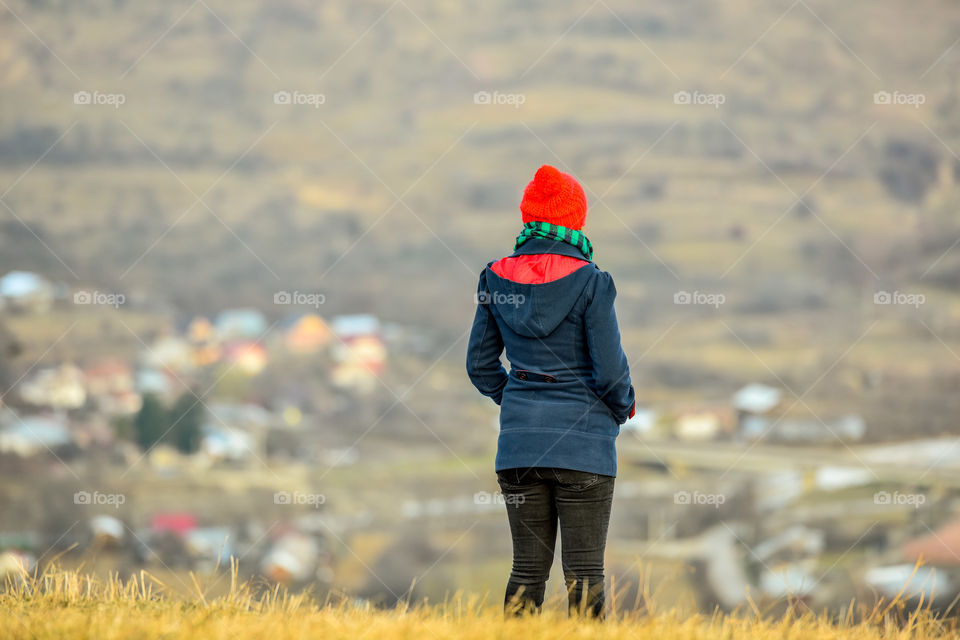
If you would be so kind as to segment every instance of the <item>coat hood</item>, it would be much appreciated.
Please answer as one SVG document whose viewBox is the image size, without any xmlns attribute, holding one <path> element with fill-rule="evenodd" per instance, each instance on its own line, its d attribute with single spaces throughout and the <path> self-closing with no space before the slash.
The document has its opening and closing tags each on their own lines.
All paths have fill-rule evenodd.
<svg viewBox="0 0 960 640">
<path fill-rule="evenodd" d="M 598 270 L 593 263 L 588 263 L 562 278 L 542 283 L 530 284 L 517 282 L 501 277 L 488 266 L 481 281 L 481 289 L 477 299 L 493 306 L 509 328 L 523 337 L 542 338 L 551 334 L 569 314 Z"/>
</svg>

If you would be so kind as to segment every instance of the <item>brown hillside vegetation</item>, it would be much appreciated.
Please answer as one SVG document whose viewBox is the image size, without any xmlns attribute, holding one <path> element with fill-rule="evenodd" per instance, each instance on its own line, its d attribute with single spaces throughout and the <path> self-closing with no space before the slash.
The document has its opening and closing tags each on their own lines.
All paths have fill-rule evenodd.
<svg viewBox="0 0 960 640">
<path fill-rule="evenodd" d="M 208 600 L 203 595 L 203 587 L 194 579 L 197 594 L 191 599 L 169 598 L 164 587 L 145 572 L 124 583 L 115 578 L 105 581 L 71 572 L 54 571 L 11 587 L 0 596 L 0 611 L 5 639 L 30 639 L 109 640 L 160 637 L 172 640 L 195 638 L 277 639 L 312 637 L 409 639 L 434 638 L 514 638 L 549 639 L 568 636 L 600 639 L 659 638 L 667 640 L 819 640 L 933 640 L 956 637 L 956 628 L 921 611 L 904 618 L 898 616 L 895 604 L 880 605 L 854 623 L 854 605 L 846 615 L 834 620 L 805 613 L 772 619 L 756 615 L 681 616 L 675 611 L 615 614 L 602 621 L 572 619 L 551 610 L 538 617 L 505 620 L 501 610 L 485 598 L 458 593 L 440 605 L 418 604 L 383 610 L 352 601 L 317 603 L 305 595 L 291 595 L 275 589 L 255 598 L 249 585 L 233 583 L 227 595 Z"/>
<path fill-rule="evenodd" d="M 396 321 L 428 326 L 448 345 L 468 324 L 478 270 L 513 246 L 520 192 L 536 166 L 552 162 L 583 180 L 591 207 L 587 230 L 597 249 L 597 262 L 617 278 L 625 347 L 632 360 L 654 348 L 637 366 L 649 402 L 684 402 L 692 389 L 722 398 L 741 383 L 775 374 L 795 389 L 807 389 L 852 343 L 857 345 L 809 397 L 815 410 L 861 411 L 877 437 L 944 432 L 943 414 L 957 409 L 928 391 L 949 384 L 957 359 L 941 342 L 956 338 L 958 283 L 960 105 L 956 39 L 960 5 L 942 0 L 916 2 L 648 2 L 393 2 L 382 0 L 324 4 L 241 0 L 178 5 L 113 2 L 13 2 L 0 16 L 0 92 L 0 183 L 8 185 L 0 218 L 0 269 L 35 269 L 71 284 L 86 283 L 189 315 L 238 306 L 269 307 L 277 289 L 323 292 L 325 315 L 366 310 Z M 920 411 L 885 408 L 885 389 L 868 398 L 858 380 L 869 374 L 907 375 L 908 382 L 886 383 L 917 401 Z M 723 293 L 723 326 L 709 308 L 677 307 L 671 297 L 680 289 Z M 875 307 L 871 299 L 880 289 L 925 295 L 921 309 Z M 119 107 L 73 104 L 75 91 L 121 92 L 126 101 Z M 75 318 L 56 318 L 25 357 L 37 357 Z M 719 107 L 676 104 L 678 91 L 723 94 Z M 923 105 L 877 104 L 876 92 L 922 93 Z M 324 96 L 322 104 L 277 104 L 277 91 Z M 478 91 L 523 97 L 522 104 L 479 104 Z"/>
</svg>

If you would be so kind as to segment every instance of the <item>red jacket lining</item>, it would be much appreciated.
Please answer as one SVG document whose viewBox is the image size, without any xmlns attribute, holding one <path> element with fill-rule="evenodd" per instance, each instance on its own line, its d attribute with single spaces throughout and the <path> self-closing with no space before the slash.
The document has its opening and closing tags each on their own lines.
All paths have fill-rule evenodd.
<svg viewBox="0 0 960 640">
<path fill-rule="evenodd" d="M 589 263 L 585 260 L 557 254 L 530 254 L 504 258 L 494 263 L 490 268 L 500 277 L 522 284 L 541 284 L 560 279 Z"/>
</svg>

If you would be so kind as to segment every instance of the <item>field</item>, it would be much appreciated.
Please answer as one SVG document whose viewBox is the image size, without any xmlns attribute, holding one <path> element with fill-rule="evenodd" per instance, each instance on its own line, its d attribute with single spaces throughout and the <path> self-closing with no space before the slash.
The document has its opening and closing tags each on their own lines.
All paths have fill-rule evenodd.
<svg viewBox="0 0 960 640">
<path fill-rule="evenodd" d="M 930 639 L 956 637 L 954 627 L 923 612 L 903 616 L 894 602 L 857 614 L 854 606 L 836 620 L 804 613 L 772 619 L 749 611 L 742 615 L 684 616 L 674 611 L 658 611 L 648 599 L 646 612 L 612 614 L 604 621 L 570 619 L 563 615 L 559 601 L 547 603 L 543 616 L 506 620 L 493 598 L 457 593 L 438 606 L 426 602 L 384 610 L 350 600 L 317 602 L 304 594 L 292 595 L 276 589 L 258 594 L 254 584 L 239 584 L 234 573 L 229 591 L 219 598 L 207 599 L 201 582 L 194 577 L 195 594 L 188 598 L 175 597 L 155 578 L 146 572 L 122 582 L 115 578 L 105 581 L 76 573 L 55 570 L 13 585 L 0 595 L 0 630 L 9 640 L 59 638 L 108 640 L 126 638 L 271 638 L 277 640 L 288 638 L 504 638 L 557 639 L 565 636 L 602 639 L 653 638 L 668 640 L 692 639 L 815 640 Z M 614 611 L 620 610 L 614 597 Z"/>
</svg>

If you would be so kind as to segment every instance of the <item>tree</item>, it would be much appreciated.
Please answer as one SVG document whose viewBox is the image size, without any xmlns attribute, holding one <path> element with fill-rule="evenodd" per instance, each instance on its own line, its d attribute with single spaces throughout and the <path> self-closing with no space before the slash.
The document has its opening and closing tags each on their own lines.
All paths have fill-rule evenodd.
<svg viewBox="0 0 960 640">
<path fill-rule="evenodd" d="M 169 422 L 171 426 L 171 435 L 174 446 L 183 453 L 193 453 L 198 449 L 200 442 L 201 430 L 205 416 L 204 405 L 192 393 L 186 392 L 178 398 L 169 415 Z"/>
<path fill-rule="evenodd" d="M 169 425 L 167 412 L 158 398 L 152 394 L 144 394 L 141 408 L 134 419 L 134 437 L 142 449 L 146 451 L 157 444 L 164 437 Z"/>
</svg>

